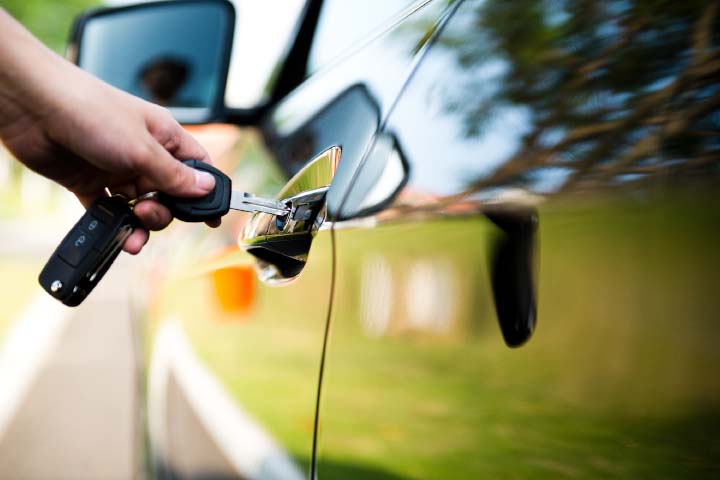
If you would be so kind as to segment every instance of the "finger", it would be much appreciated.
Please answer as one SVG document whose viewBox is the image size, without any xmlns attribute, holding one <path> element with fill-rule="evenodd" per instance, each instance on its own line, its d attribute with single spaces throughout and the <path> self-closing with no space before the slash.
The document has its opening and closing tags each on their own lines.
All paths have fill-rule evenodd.
<svg viewBox="0 0 720 480">
<path fill-rule="evenodd" d="M 161 230 L 168 226 L 172 219 L 172 215 L 168 208 L 158 202 L 150 200 L 144 200 L 146 201 L 141 201 L 136 204 L 133 211 L 140 221 L 143 226 L 149 230 L 154 231 Z"/>
<path fill-rule="evenodd" d="M 189 160 L 194 159 L 213 164 L 208 153 L 190 133 L 179 125 L 177 127 L 174 148 L 167 150 L 176 158 L 183 160 Z"/>
<path fill-rule="evenodd" d="M 141 195 L 158 190 L 157 186 L 151 181 L 147 178 L 143 177 L 139 177 L 136 181 L 137 188 L 139 196 Z"/>
<path fill-rule="evenodd" d="M 180 160 L 189 160 L 194 159 L 210 163 L 212 162 L 205 148 L 186 130 L 178 123 L 166 109 L 161 108 L 148 118 L 148 128 L 153 137 L 174 157 Z"/>
<path fill-rule="evenodd" d="M 140 175 L 148 178 L 155 188 L 171 195 L 186 197 L 193 197 L 202 196 L 208 193 L 214 188 L 215 180 L 211 174 L 197 170 L 183 164 L 175 158 L 153 138 L 149 138 L 142 147 L 138 147 L 131 160 L 136 170 Z"/>
<path fill-rule="evenodd" d="M 76 194 L 76 196 L 85 209 L 87 210 L 94 201 L 98 198 L 102 196 L 107 196 L 103 189 L 97 192 L 92 194 Z"/>
<path fill-rule="evenodd" d="M 123 246 L 123 250 L 130 254 L 135 255 L 141 251 L 143 246 L 147 243 L 149 237 L 149 233 L 146 229 L 142 228 L 136 228 L 133 232 L 128 238 L 125 242 Z"/>
<path fill-rule="evenodd" d="M 221 224 L 221 218 L 215 218 L 217 219 L 210 220 L 204 223 L 207 225 L 212 228 L 216 228 L 220 226 Z"/>
</svg>

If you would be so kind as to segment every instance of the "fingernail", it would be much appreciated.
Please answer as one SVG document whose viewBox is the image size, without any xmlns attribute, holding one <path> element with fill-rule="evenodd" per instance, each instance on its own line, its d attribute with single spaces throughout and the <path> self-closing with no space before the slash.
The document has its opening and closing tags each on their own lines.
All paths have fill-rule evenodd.
<svg viewBox="0 0 720 480">
<path fill-rule="evenodd" d="M 206 172 L 195 170 L 195 183 L 198 188 L 204 191 L 208 192 L 212 190 L 215 185 L 215 181 L 214 176 Z"/>
</svg>

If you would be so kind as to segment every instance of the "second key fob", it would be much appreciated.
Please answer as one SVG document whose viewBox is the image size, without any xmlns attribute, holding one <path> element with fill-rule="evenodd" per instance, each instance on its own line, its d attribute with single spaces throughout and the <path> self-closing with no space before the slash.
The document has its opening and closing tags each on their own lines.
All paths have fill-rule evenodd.
<svg viewBox="0 0 720 480">
<path fill-rule="evenodd" d="M 48 261 L 39 276 L 39 283 L 48 293 L 68 306 L 78 306 L 99 282 L 120 252 L 125 241 L 137 225 L 137 221 L 126 199 L 118 196 L 102 197 L 95 201 L 65 237 Z"/>
</svg>

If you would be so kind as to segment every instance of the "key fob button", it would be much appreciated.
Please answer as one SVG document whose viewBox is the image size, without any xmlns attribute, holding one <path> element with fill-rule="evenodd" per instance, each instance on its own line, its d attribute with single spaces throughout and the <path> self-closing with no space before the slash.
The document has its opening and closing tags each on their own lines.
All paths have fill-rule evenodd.
<svg viewBox="0 0 720 480">
<path fill-rule="evenodd" d="M 98 218 L 88 215 L 87 218 L 84 218 L 81 227 L 90 233 L 94 234 L 98 232 L 102 227 L 103 229 L 103 224 Z"/>
<path fill-rule="evenodd" d="M 92 251 L 93 244 L 91 235 L 85 229 L 81 228 L 69 235 L 58 253 L 60 257 L 70 265 L 74 267 L 78 266 L 83 259 Z"/>
</svg>

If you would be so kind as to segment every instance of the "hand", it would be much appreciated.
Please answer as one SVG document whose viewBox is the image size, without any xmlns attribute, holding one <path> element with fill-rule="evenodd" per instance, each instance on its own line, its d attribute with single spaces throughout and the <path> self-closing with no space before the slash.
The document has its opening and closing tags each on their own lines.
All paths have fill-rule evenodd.
<svg viewBox="0 0 720 480">
<path fill-rule="evenodd" d="M 206 152 L 193 137 L 178 124 L 166 110 L 123 92 L 95 78 L 47 50 L 5 14 L 0 9 L 0 32 L 10 23 L 10 36 L 16 34 L 32 48 L 24 49 L 16 44 L 11 57 L 0 46 L 0 70 L 6 68 L 6 74 L 0 73 L 0 138 L 17 159 L 33 170 L 68 188 L 86 207 L 105 192 L 105 188 L 132 198 L 149 191 L 158 190 L 178 196 L 202 196 L 214 188 L 214 177 L 183 165 L 177 160 L 194 159 L 210 161 Z M 158 230 L 167 226 L 172 219 L 169 209 L 154 201 L 143 201 L 136 205 L 135 212 L 144 228 L 139 228 L 125 241 L 124 250 L 137 254 L 148 239 L 148 230 Z M 7 40 L 4 33 L 0 33 L 0 43 L 12 45 L 17 38 Z"/>
</svg>

